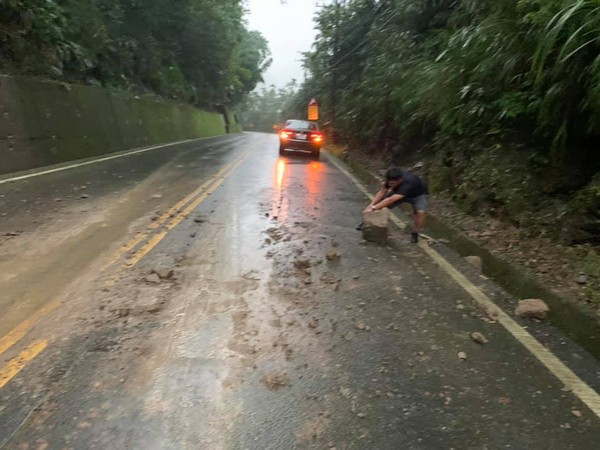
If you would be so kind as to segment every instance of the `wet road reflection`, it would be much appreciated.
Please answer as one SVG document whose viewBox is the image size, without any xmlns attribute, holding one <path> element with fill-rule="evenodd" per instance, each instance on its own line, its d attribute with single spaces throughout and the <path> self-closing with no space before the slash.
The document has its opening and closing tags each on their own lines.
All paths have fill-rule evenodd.
<svg viewBox="0 0 600 450">
<path fill-rule="evenodd" d="M 318 207 L 318 201 L 321 196 L 322 183 L 324 177 L 325 165 L 319 161 L 311 161 L 308 166 L 306 182 L 307 189 L 306 202 L 305 204 L 307 209 L 313 209 Z"/>
<path fill-rule="evenodd" d="M 276 179 L 276 186 L 279 191 L 282 189 L 284 176 L 285 176 L 286 166 L 286 162 L 284 158 L 279 158 L 277 161 L 277 167 L 276 165 L 277 170 Z"/>
<path fill-rule="evenodd" d="M 6 355 L 12 361 L 28 343 L 48 338 L 48 347 L 0 391 L 0 448 L 249 449 L 292 449 L 525 448 L 596 449 L 600 434 L 597 419 L 496 322 L 488 322 L 454 282 L 418 247 L 411 244 L 399 230 L 393 230 L 389 246 L 370 245 L 353 227 L 366 198 L 334 165 L 326 153 L 320 162 L 298 154 L 278 156 L 276 135 L 245 134 L 239 137 L 257 148 L 225 178 L 134 267 L 115 266 L 115 284 L 108 289 L 92 268 L 81 274 L 56 313 Z M 124 242 L 149 227 L 177 201 L 240 154 L 227 143 L 207 161 L 204 146 L 185 154 L 186 164 L 157 168 L 135 191 L 114 195 L 121 228 L 132 227 Z M 474 329 L 490 338 L 485 347 L 470 338 Z M 145 212 L 140 218 L 128 211 L 136 201 Z M 162 163 L 154 154 L 144 156 L 147 165 Z M 114 239 L 120 227 L 104 231 Z M 468 353 L 468 360 L 457 357 L 458 352 Z M 82 175 L 72 173 L 79 186 Z M 40 290 L 49 288 L 35 279 Z M 52 276 L 53 281 L 73 278 Z"/>
</svg>

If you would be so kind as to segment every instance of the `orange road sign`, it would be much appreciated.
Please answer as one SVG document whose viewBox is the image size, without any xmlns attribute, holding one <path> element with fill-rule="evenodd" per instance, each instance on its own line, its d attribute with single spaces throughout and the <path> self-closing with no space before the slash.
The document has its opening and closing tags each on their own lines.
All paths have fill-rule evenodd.
<svg viewBox="0 0 600 450">
<path fill-rule="evenodd" d="M 319 119 L 319 107 L 318 102 L 316 98 L 314 98 L 309 102 L 308 109 L 308 120 L 311 121 L 318 121 Z"/>
</svg>

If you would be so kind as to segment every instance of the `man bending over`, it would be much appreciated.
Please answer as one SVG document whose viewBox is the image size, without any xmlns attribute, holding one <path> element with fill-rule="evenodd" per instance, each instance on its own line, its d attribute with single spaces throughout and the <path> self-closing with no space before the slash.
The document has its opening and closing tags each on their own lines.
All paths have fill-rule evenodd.
<svg viewBox="0 0 600 450">
<path fill-rule="evenodd" d="M 417 243 L 419 238 L 419 234 L 423 226 L 428 208 L 428 188 L 425 182 L 415 174 L 392 166 L 386 173 L 385 178 L 380 190 L 376 195 L 370 205 L 366 208 L 365 212 L 370 212 L 387 208 L 393 208 L 404 203 L 410 203 L 414 211 L 414 220 L 413 231 L 411 234 L 411 243 Z"/>
</svg>

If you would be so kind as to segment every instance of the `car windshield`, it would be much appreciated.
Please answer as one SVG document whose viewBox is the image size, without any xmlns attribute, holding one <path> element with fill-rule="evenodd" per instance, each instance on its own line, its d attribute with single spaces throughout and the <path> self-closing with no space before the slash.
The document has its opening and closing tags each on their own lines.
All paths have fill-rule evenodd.
<svg viewBox="0 0 600 450">
<path fill-rule="evenodd" d="M 315 131 L 319 129 L 318 128 L 317 123 L 300 120 L 290 120 L 286 122 L 286 128 L 297 129 L 307 130 L 311 130 Z"/>
</svg>

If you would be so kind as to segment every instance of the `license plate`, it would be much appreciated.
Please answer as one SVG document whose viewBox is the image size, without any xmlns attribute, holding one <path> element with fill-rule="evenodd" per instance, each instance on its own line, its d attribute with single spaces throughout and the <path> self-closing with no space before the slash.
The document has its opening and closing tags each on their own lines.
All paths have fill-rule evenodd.
<svg viewBox="0 0 600 450">
<path fill-rule="evenodd" d="M 298 134 L 296 137 L 296 139 L 301 140 L 306 140 L 307 138 L 307 136 L 305 135 Z"/>
</svg>

